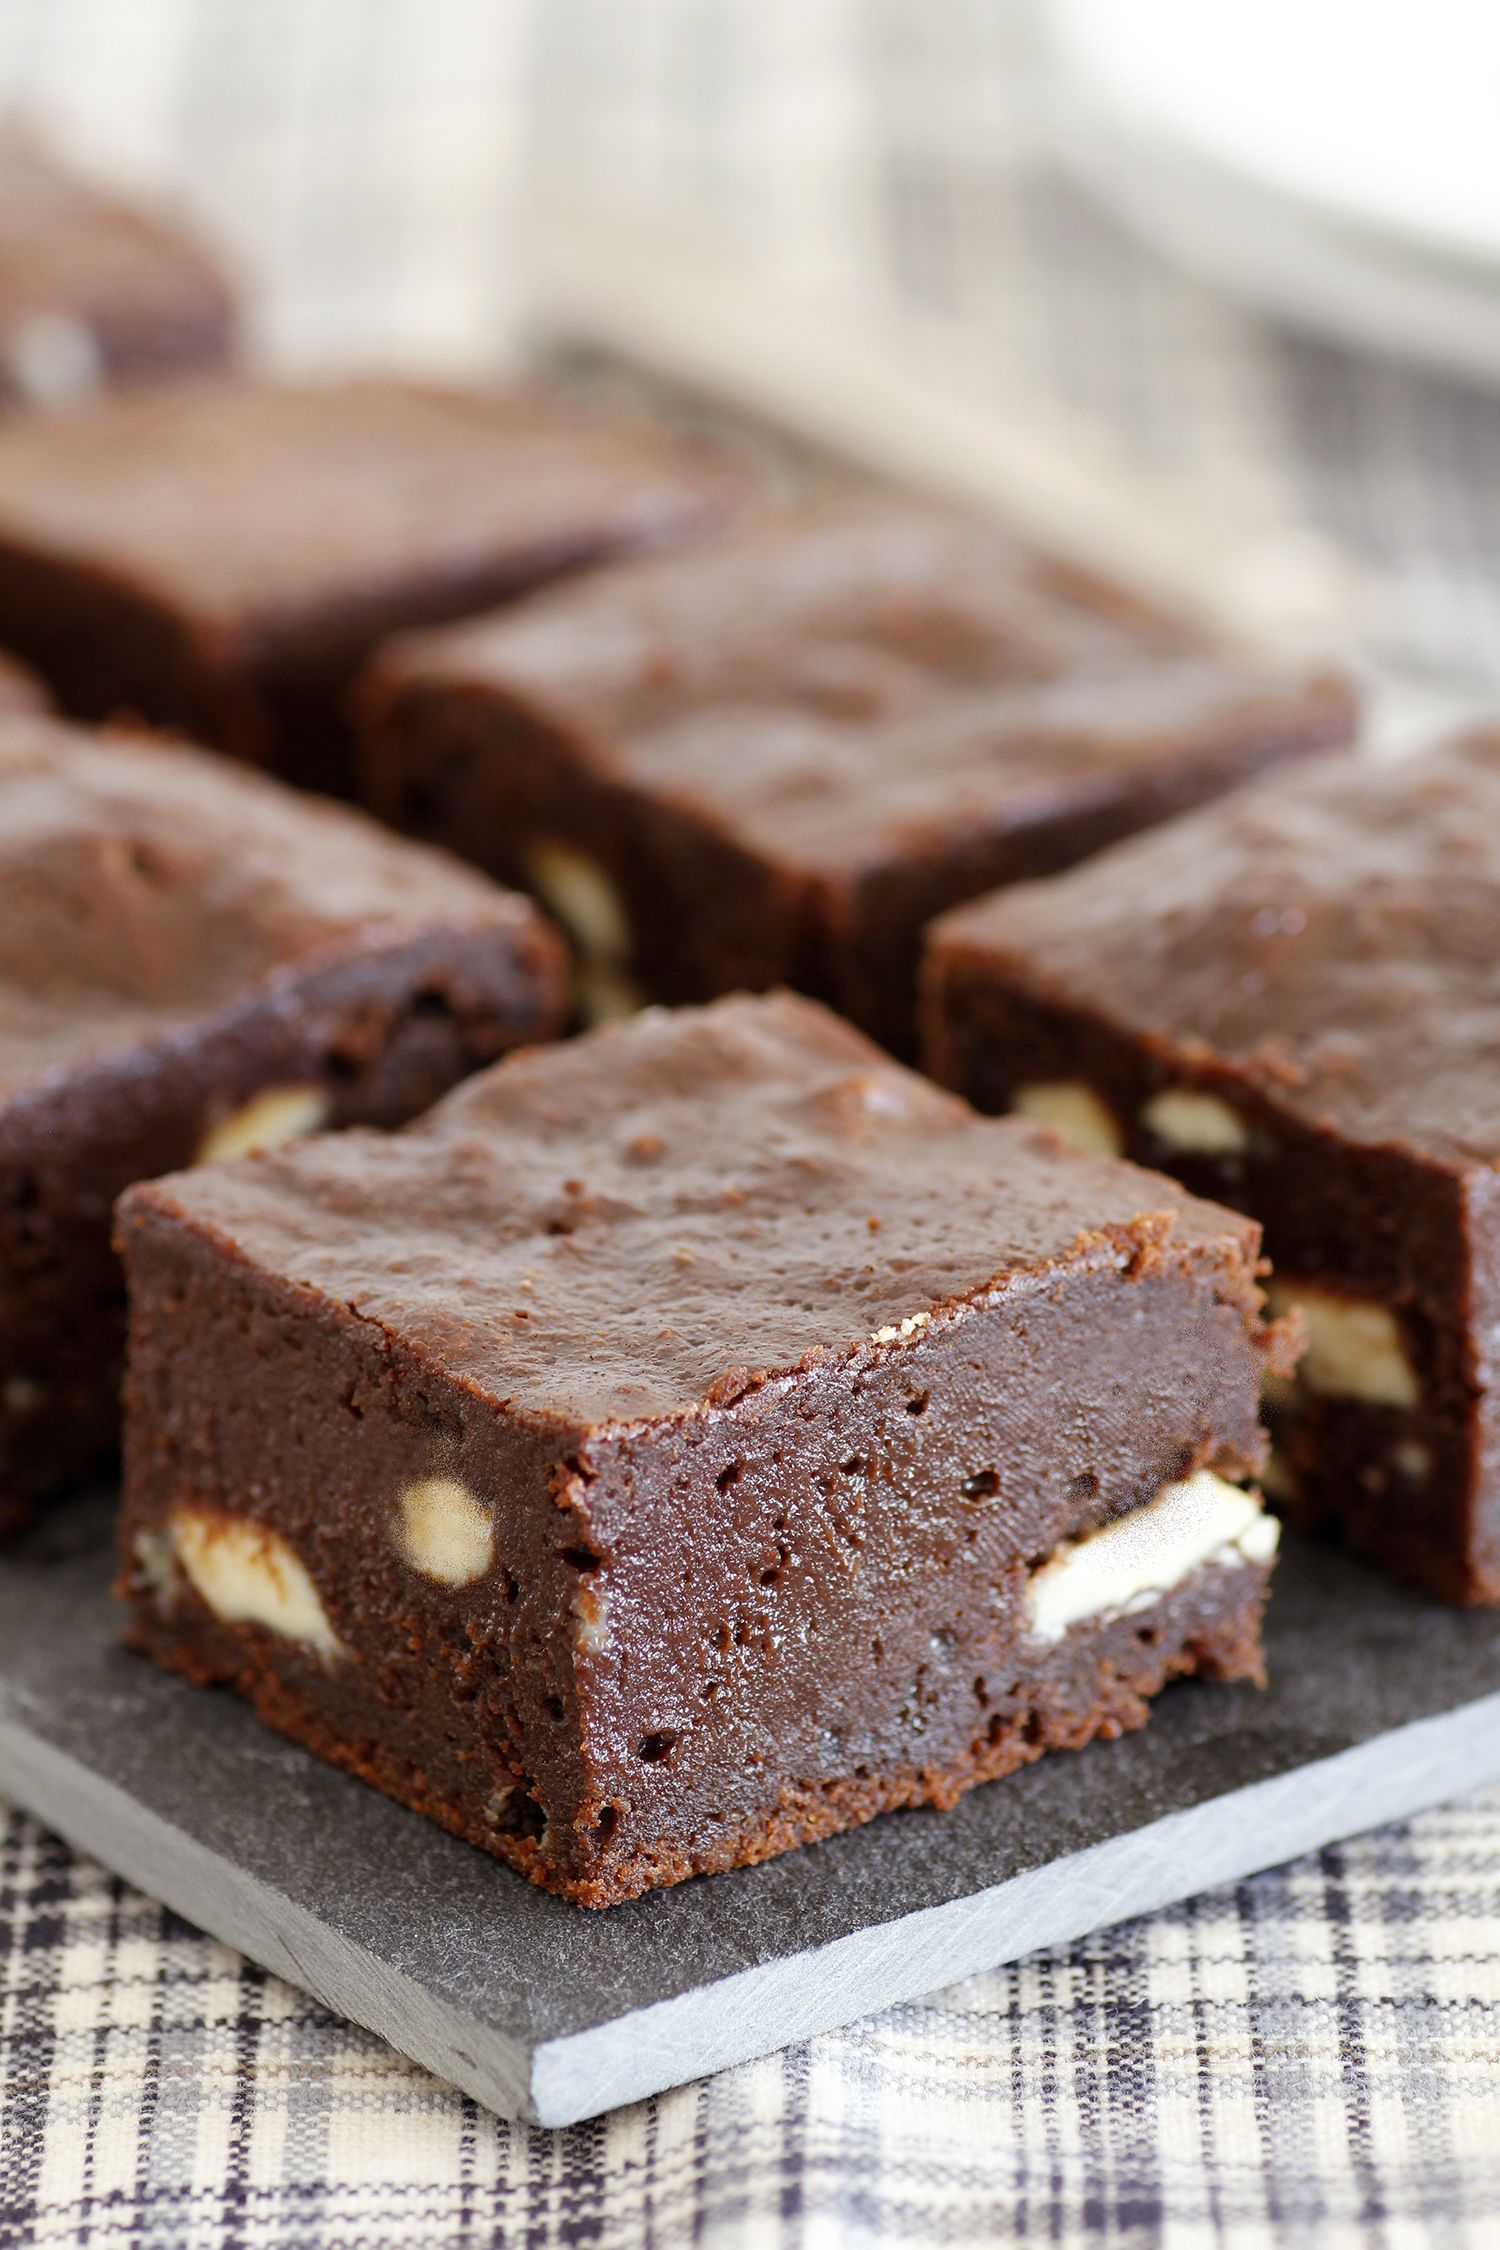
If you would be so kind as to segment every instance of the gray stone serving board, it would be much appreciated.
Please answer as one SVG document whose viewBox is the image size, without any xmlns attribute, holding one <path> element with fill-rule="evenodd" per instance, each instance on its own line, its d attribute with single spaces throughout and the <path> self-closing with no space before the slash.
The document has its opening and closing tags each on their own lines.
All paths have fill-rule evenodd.
<svg viewBox="0 0 1500 2250">
<path fill-rule="evenodd" d="M 972 1793 L 950 1814 L 903 1813 L 749 1871 L 706 1879 L 600 1914 L 569 1906 L 269 1733 L 231 1696 L 198 1692 L 119 1648 L 108 1585 L 107 1515 L 82 1503 L 0 1558 L 0 1792 L 152 1894 L 503 2114 L 560 2126 L 1287 1858 L 1500 1776 L 1500 1614 L 1450 1612 L 1338 1556 L 1289 1543 L 1268 1622 L 1273 1684 L 1267 1692 L 1192 1683 L 1166 1691 L 1144 1733 L 1044 1762 Z"/>
</svg>

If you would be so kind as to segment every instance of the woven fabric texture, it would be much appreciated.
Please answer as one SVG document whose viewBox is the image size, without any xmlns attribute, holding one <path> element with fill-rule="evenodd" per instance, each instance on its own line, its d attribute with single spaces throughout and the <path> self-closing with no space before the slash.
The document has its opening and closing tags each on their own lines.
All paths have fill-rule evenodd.
<svg viewBox="0 0 1500 2250">
<path fill-rule="evenodd" d="M 14 1817 L 0 1857 L 0 2250 L 85 2242 L 102 2250 L 189 2250 L 232 2242 L 248 2250 L 331 2244 L 378 2250 L 494 2244 L 508 2250 L 677 2250 L 1074 2243 L 1129 2246 L 1436 2245 L 1489 2250 L 1500 2231 L 1500 1793 L 1367 1837 L 588 2124 L 556 2133 L 502 2122 Z"/>
</svg>

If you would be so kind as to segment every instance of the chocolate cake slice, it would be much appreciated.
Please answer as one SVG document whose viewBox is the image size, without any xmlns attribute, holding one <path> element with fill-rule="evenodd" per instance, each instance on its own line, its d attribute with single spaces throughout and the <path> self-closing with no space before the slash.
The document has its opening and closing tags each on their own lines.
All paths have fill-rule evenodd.
<svg viewBox="0 0 1500 2250">
<path fill-rule="evenodd" d="M 694 1874 L 753 1862 L 902 1805 L 938 1804 L 1042 1754 L 1142 1724 L 1151 1698 L 1175 1674 L 1254 1680 L 1275 1527 L 1249 1486 L 1262 1457 L 1258 1385 L 1285 1340 L 1262 1321 L 1256 1226 L 1133 1167 L 1071 1155 L 1044 1128 L 980 1119 L 810 1001 L 777 994 L 638 1018 L 498 1064 L 397 1135 L 341 1134 L 132 1189 L 118 1217 L 132 1300 L 123 1576 L 135 1644 L 194 1680 L 234 1684 L 271 1724 L 572 1899 L 600 1907 Z"/>
</svg>

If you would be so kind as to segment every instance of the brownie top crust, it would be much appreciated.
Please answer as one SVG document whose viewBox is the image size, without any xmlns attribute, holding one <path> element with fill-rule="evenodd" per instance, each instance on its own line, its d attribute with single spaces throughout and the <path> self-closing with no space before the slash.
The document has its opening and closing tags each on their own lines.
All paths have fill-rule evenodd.
<svg viewBox="0 0 1500 2250">
<path fill-rule="evenodd" d="M 124 732 L 90 732 L 47 717 L 0 718 L 0 1097 L 49 1074 L 190 1024 L 284 966 L 334 945 L 389 942 L 394 932 L 434 926 L 514 926 L 519 944 L 543 926 L 531 905 L 435 850 L 407 845 L 355 812 L 303 797 L 207 754 Z"/>
<path fill-rule="evenodd" d="M 553 1049 L 524 1052 L 469 1081 L 415 1125 L 389 1137 L 354 1131 L 132 1190 L 121 1210 L 125 1228 L 160 1218 L 197 1230 L 262 1275 L 395 1335 L 421 1361 L 535 1424 L 573 1437 L 726 1405 L 775 1377 L 896 1347 L 977 1297 L 1046 1290 L 1082 1268 L 1211 1270 L 1221 1295 L 1255 1322 L 1258 1227 L 1149 1172 L 1066 1153 L 1047 1131 L 1013 1120 L 989 1120 L 896 1063 L 816 1003 L 779 994 L 724 999 L 701 1009 L 654 1010 Z"/>
<path fill-rule="evenodd" d="M 1282 1111 L 1366 1145 L 1400 1145 L 1444 1165 L 1500 1162 L 1500 733 L 1473 737 L 1392 765 L 1343 754 L 1252 786 L 1167 828 L 1122 844 L 1049 884 L 1027 884 L 953 910 L 935 926 L 933 949 L 950 964 L 983 965 L 1041 999 L 1099 1016 L 1203 1069 L 1223 1064 Z"/>
<path fill-rule="evenodd" d="M 23 323 L 38 315 L 71 315 L 108 333 L 145 334 L 155 321 L 180 329 L 185 288 L 202 301 L 202 317 L 227 326 L 232 316 L 231 296 L 212 257 L 182 228 L 94 186 L 57 163 L 24 133 L 0 128 L 0 362 Z"/>
<path fill-rule="evenodd" d="M 644 559 L 545 593 L 515 611 L 395 640 L 376 662 L 364 692 L 373 711 L 403 690 L 469 691 L 521 705 L 568 735 L 608 772 L 659 795 L 690 802 L 777 861 L 818 870 L 877 860 L 924 832 L 967 832 L 977 817 L 1022 828 L 1239 743 L 1261 726 L 1340 740 L 1349 733 L 1349 692 L 1326 676 L 1254 664 L 1215 650 L 1190 628 L 1031 550 L 988 522 L 915 505 L 886 503 L 753 522 L 697 553 Z"/>
<path fill-rule="evenodd" d="M 488 574 L 513 550 L 526 580 L 615 546 L 635 546 L 681 533 L 731 502 L 736 484 L 726 468 L 689 455 L 660 437 L 516 394 L 459 392 L 374 377 L 302 388 L 218 377 L 135 392 L 45 424 L 0 432 L 0 543 L 115 579 L 137 595 L 249 644 L 283 635 L 314 614 L 340 613 L 415 581 L 438 589 Z"/>
</svg>

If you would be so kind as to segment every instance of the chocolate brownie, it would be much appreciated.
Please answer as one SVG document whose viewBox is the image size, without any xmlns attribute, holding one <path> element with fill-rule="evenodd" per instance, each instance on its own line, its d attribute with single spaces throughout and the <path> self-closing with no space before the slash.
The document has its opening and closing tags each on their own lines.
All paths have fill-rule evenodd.
<svg viewBox="0 0 1500 2250">
<path fill-rule="evenodd" d="M 107 386 L 222 365 L 234 351 L 236 312 L 232 293 L 214 258 L 182 227 L 82 180 L 13 128 L 0 128 L 0 408 L 71 406 Z"/>
<path fill-rule="evenodd" d="M 1241 1484 L 1260 1464 L 1259 1374 L 1282 1340 L 1261 1322 L 1255 1226 L 1132 1167 L 1074 1156 L 1042 1128 L 980 1119 L 812 1002 L 784 994 L 644 1015 L 497 1065 L 397 1136 L 343 1135 L 131 1190 L 119 1210 L 132 1301 L 123 1572 L 136 1644 L 193 1679 L 234 1683 L 270 1723 L 576 1901 L 603 1906 L 693 1874 L 751 1862 L 904 1804 L 941 1804 L 1043 1752 L 1143 1723 L 1149 1698 L 1174 1674 L 1259 1675 L 1258 1620 L 1276 1529 Z"/>
<path fill-rule="evenodd" d="M 124 1287 L 109 1241 L 112 1199 L 131 1180 L 328 1123 L 399 1124 L 505 1048 L 553 1029 L 563 989 L 562 951 L 531 905 L 439 855 L 390 838 L 358 814 L 296 797 L 271 781 L 206 755 L 129 736 L 92 735 L 46 718 L 0 720 L 0 1533 L 15 1530 L 43 1499 L 107 1462 L 115 1442 Z"/>
<path fill-rule="evenodd" d="M 350 673 L 382 634 L 510 599 L 561 573 L 623 551 L 687 536 L 728 508 L 737 489 L 731 472 L 647 432 L 509 394 L 464 393 L 376 378 L 301 389 L 226 379 L 137 393 L 55 421 L 0 431 L 0 637 L 46 674 L 67 709 L 89 719 L 131 713 L 269 766 L 307 786 L 343 789 L 349 777 L 340 699 Z"/>
<path fill-rule="evenodd" d="M 1500 1600 L 1500 1411 L 1492 1362 L 1500 1280 L 1500 734 L 1391 766 L 1342 756 L 1254 789 L 1063 878 L 960 909 L 933 933 L 928 1054 L 934 1073 L 990 1110 L 1014 1106 L 1068 1125 L 1095 1146 L 1129 1152 L 1258 1217 L 1274 1264 L 1276 1302 L 1302 1308 L 1310 1340 L 1298 1384 L 1274 1386 L 1275 1488 L 1287 1510 L 1442 1596 L 1469 1602 Z"/>
<path fill-rule="evenodd" d="M 1351 699 L 1335 681 L 1229 659 L 1126 595 L 1034 554 L 990 524 L 909 504 L 872 504 L 755 524 L 698 554 L 652 559 L 556 590 L 507 617 L 401 640 L 377 658 L 360 689 L 364 800 L 396 826 L 463 851 L 506 881 L 529 884 L 570 929 L 581 954 L 584 999 L 595 1013 L 621 1012 L 639 993 L 675 1002 L 787 982 L 824 999 L 899 1053 L 914 1046 L 914 982 L 923 925 L 944 907 L 999 883 L 1064 867 L 1111 840 L 1210 796 L 1262 765 L 1347 737 Z"/>
</svg>

